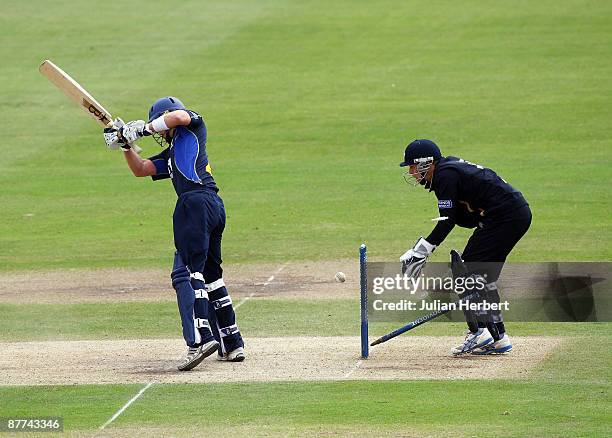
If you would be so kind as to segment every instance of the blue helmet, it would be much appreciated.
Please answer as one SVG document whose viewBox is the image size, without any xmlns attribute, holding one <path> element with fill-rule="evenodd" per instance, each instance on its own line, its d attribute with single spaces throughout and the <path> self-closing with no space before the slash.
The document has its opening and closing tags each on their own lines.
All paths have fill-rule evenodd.
<svg viewBox="0 0 612 438">
<path fill-rule="evenodd" d="M 160 116 L 166 112 L 171 111 L 182 109 L 186 109 L 181 101 L 175 97 L 169 96 L 158 99 L 152 106 L 149 111 L 149 116 L 148 123 Z"/>
<path fill-rule="evenodd" d="M 404 160 L 400 165 L 401 167 L 410 166 L 410 165 L 428 162 L 435 162 L 442 158 L 441 152 L 438 146 L 433 141 L 425 139 L 417 139 L 410 143 L 405 149 Z"/>
</svg>

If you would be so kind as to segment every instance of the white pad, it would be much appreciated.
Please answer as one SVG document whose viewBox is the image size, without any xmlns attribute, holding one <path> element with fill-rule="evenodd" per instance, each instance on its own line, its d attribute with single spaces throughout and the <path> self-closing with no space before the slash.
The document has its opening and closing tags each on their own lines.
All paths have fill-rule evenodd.
<svg viewBox="0 0 612 438">
<path fill-rule="evenodd" d="M 225 286 L 225 284 L 223 278 L 221 278 L 209 284 L 205 284 L 205 290 L 210 293 L 211 292 Z"/>
<path fill-rule="evenodd" d="M 210 325 L 208 319 L 194 318 L 194 326 L 197 328 L 206 328 L 210 329 Z"/>
<path fill-rule="evenodd" d="M 194 326 L 194 340 L 196 344 L 202 343 L 201 342 L 202 339 L 196 322 L 195 315 L 194 317 L 194 322 L 193 320 Z"/>
<path fill-rule="evenodd" d="M 224 307 L 232 305 L 232 301 L 230 296 L 226 296 L 212 301 L 211 302 L 215 309 L 220 309 Z"/>
<path fill-rule="evenodd" d="M 231 335 L 239 331 L 236 323 L 232 325 L 227 327 L 221 328 L 219 328 L 219 333 L 221 337 L 226 337 Z"/>
<path fill-rule="evenodd" d="M 209 299 L 207 291 L 204 289 L 196 289 L 198 290 L 194 290 L 196 299 Z"/>
<path fill-rule="evenodd" d="M 191 273 L 190 276 L 191 278 L 195 278 L 196 280 L 205 281 L 202 273 L 198 272 L 193 272 L 195 273 Z"/>
</svg>

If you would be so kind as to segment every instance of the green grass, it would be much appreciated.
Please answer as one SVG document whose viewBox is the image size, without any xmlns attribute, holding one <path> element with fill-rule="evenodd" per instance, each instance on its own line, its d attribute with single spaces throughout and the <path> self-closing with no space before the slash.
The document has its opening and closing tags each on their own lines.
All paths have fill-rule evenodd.
<svg viewBox="0 0 612 438">
<path fill-rule="evenodd" d="M 244 434 L 251 436 L 302 436 L 326 434 L 374 436 L 402 434 L 448 436 L 480 436 L 485 427 L 488 435 L 513 436 L 605 436 L 611 427 L 609 415 L 611 371 L 609 352 L 612 345 L 611 323 L 508 323 L 511 335 L 564 336 L 563 347 L 535 368 L 525 380 L 484 381 L 296 382 L 189 385 L 154 385 L 109 428 L 111 432 L 132 436 L 136 433 L 158 435 L 191 435 L 204 432 L 221 436 Z M 180 337 L 174 302 L 125 303 L 0 305 L 0 332 L 2 341 L 58 339 L 113 339 L 134 338 L 134 332 L 149 338 Z M 0 416 L 64 416 L 66 431 L 94 430 L 103 424 L 139 390 L 137 385 L 81 385 L 42 387 L 0 387 Z M 258 336 L 286 336 L 357 335 L 356 300 L 258 300 L 254 298 L 238 310 L 239 325 L 248 338 Z M 463 323 L 429 323 L 406 335 L 460 335 Z M 399 323 L 371 323 L 371 335 L 380 335 L 396 327 Z M 206 415 L 196 415 L 184 406 L 186 399 L 190 406 L 206 406 Z M 468 421 L 464 420 L 468 406 L 480 406 Z M 21 324 L 25 320 L 37 321 L 36 325 Z"/>
<path fill-rule="evenodd" d="M 612 4 L 589 0 L 492 2 L 392 1 L 208 1 L 107 3 L 36 0 L 6 4 L 0 13 L 0 80 L 4 86 L 0 114 L 5 126 L 0 171 L 0 271 L 75 268 L 168 266 L 172 258 L 171 216 L 175 197 L 169 183 L 133 179 L 119 154 L 106 151 L 98 127 L 37 72 L 38 63 L 49 57 L 74 76 L 112 112 L 126 119 L 143 118 L 156 97 L 173 94 L 204 115 L 209 129 L 208 152 L 229 213 L 223 253 L 226 263 L 353 258 L 361 241 L 368 242 L 370 259 L 394 260 L 421 235 L 427 234 L 437 213 L 433 195 L 406 187 L 397 166 L 406 143 L 419 136 L 437 140 L 445 153 L 490 166 L 525 194 L 534 212 L 533 227 L 511 255 L 511 261 L 612 261 L 612 193 L 609 188 L 612 69 Z M 124 435 L 194 436 L 203 430 L 218 435 L 303 435 L 572 436 L 611 436 L 610 415 L 610 324 L 507 324 L 512 335 L 568 336 L 567 344 L 522 381 L 307 382 L 195 385 L 154 385 L 111 426 L 111 433 L 125 429 Z M 148 337 L 179 337 L 180 329 L 175 302 L 54 305 L 0 305 L 0 340 L 123 339 L 142 333 Z M 141 388 L 136 384 L 0 388 L 0 415 L 64 415 L 67 430 L 94 431 Z M 350 300 L 252 300 L 238 310 L 240 326 L 247 336 L 312 335 L 356 335 L 357 302 Z M 462 324 L 435 323 L 419 328 L 413 334 L 448 335 L 462 330 Z M 462 248 L 469 232 L 457 229 L 432 259 L 442 260 L 450 247 Z M 401 323 L 371 323 L 372 335 L 385 333 Z M 144 142 L 145 155 L 159 151 L 153 142 Z"/>
<path fill-rule="evenodd" d="M 79 429 L 95 429 L 100 426 L 109 418 L 140 389 L 141 385 L 81 385 L 77 386 L 43 386 L 25 387 L 21 386 L 9 387 L 0 387 L 0 416 L 7 417 L 64 417 L 64 431 Z"/>
<path fill-rule="evenodd" d="M 120 154 L 106 151 L 98 128 L 37 73 L 37 64 L 50 57 L 80 81 L 111 110 L 127 119 L 144 117 L 151 102 L 160 95 L 174 94 L 205 115 L 209 129 L 209 153 L 230 216 L 225 238 L 225 259 L 230 262 L 330 259 L 352 257 L 361 241 L 369 242 L 372 257 L 396 259 L 419 235 L 428 233 L 436 210 L 433 195 L 406 187 L 397 166 L 406 143 L 417 136 L 436 139 L 445 151 L 492 167 L 526 194 L 534 212 L 534 226 L 512 255 L 513 260 L 610 260 L 612 235 L 609 186 L 611 101 L 605 90 L 612 88 L 611 6 L 605 2 L 570 0 L 487 4 L 413 1 L 353 2 L 189 2 L 145 8 L 148 2 L 133 2 L 128 10 L 118 4 L 92 5 L 87 2 L 57 2 L 52 9 L 38 1 L 8 5 L 0 16 L 3 39 L 0 76 L 6 91 L 0 117 L 10 122 L 10 135 L 5 136 L 1 173 L 0 270 L 104 266 L 160 266 L 172 255 L 171 216 L 174 198 L 170 184 L 131 178 Z M 462 247 L 466 232 L 451 235 L 448 246 Z M 147 154 L 159 149 L 151 142 L 143 142 Z M 162 35 L 180 35 L 184 45 Z M 99 20 L 100 16 L 114 16 L 112 21 Z"/>
<path fill-rule="evenodd" d="M 471 381 L 313 382 L 252 383 L 191 385 L 154 385 L 115 422 L 110 426 L 111 431 L 131 430 L 194 434 L 194 430 L 228 436 L 240 431 L 253 435 L 280 435 L 361 434 L 371 436 L 404 433 L 419 435 L 430 434 L 438 436 L 481 436 L 486 429 L 485 436 L 607 436 L 612 424 L 608 414 L 610 407 L 610 370 L 608 361 L 610 345 L 609 326 L 606 331 L 593 330 L 589 337 L 578 337 L 537 367 L 526 380 Z M 66 430 L 93 430 L 104 424 L 142 385 L 80 385 L 41 387 L 0 387 L 0 416 L 64 416 Z M 185 407 L 185 399 L 192 406 L 206 406 L 206 415 L 195 415 Z M 481 407 L 470 414 L 470 422 L 465 422 L 466 408 L 473 405 Z"/>
<path fill-rule="evenodd" d="M 438 381 L 358 382 L 300 382 L 190 385 L 154 385 L 111 426 L 110 430 L 121 428 L 198 428 L 202 433 L 220 431 L 222 436 L 230 435 L 233 427 L 260 433 L 270 428 L 300 435 L 300 431 L 328 434 L 336 430 L 356 434 L 363 430 L 370 435 L 389 433 L 431 434 L 447 436 L 568 436 L 605 436 L 610 429 L 608 386 L 599 384 L 556 383 L 477 380 L 451 383 Z M 73 386 L 22 388 L 11 387 L 0 388 L 0 397 L 8 403 L 0 411 L 3 416 L 24 415 L 33 411 L 45 415 L 66 415 L 66 429 L 96 429 L 114 413 L 114 407 L 124 403 L 138 388 L 133 385 Z M 200 406 L 205 414 L 196 415 L 187 406 Z M 472 410 L 466 423 L 466 408 L 475 403 L 480 408 Z M 86 403 L 96 403 L 97 410 L 86 409 Z"/>
<path fill-rule="evenodd" d="M 466 426 L 465 415 L 466 406 L 455 402 L 448 394 L 448 384 L 444 382 L 396 382 L 384 385 L 368 382 L 311 383 L 230 385 L 207 388 L 215 393 L 226 393 L 220 398 L 227 400 L 229 410 L 239 396 L 244 402 L 234 415 L 228 416 L 222 402 L 211 409 L 214 418 L 199 417 L 206 427 L 219 423 L 229 426 L 237 419 L 242 423 L 260 425 L 270 423 L 311 427 L 318 426 L 323 430 L 340 426 L 351 427 L 357 432 L 362 428 L 427 431 L 447 433 L 453 430 L 465 434 L 474 433 L 488 424 L 493 416 L 496 420 L 486 433 L 493 435 L 509 430 L 516 436 L 525 435 L 532 427 L 531 434 L 542 432 L 559 434 L 570 425 L 579 427 L 580 433 L 596 433 L 604 430 L 605 415 L 600 408 L 606 397 L 601 386 L 584 387 L 589 392 L 577 394 L 572 384 L 548 385 L 538 388 L 527 383 L 477 382 L 458 382 L 453 390 L 464 395 L 466 402 L 480 400 L 484 408 L 471 415 L 470 424 Z M 200 387 L 162 386 L 153 391 L 139 406 L 127 414 L 117 425 L 142 424 L 145 417 L 147 424 L 165 424 L 178 421 L 187 422 L 192 413 L 180 408 L 179 399 L 197 400 L 206 398 Z M 163 409 L 162 400 L 174 400 L 175 409 Z M 573 402 L 580 402 L 587 410 L 578 413 L 574 411 Z"/>
<path fill-rule="evenodd" d="M 255 436 L 304 436 L 326 434 L 374 436 L 404 434 L 446 436 L 480 436 L 486 427 L 487 435 L 514 436 L 605 436 L 612 426 L 609 418 L 611 373 L 609 352 L 612 347 L 611 323 L 508 323 L 508 331 L 514 335 L 565 336 L 563 347 L 535 368 L 525 380 L 478 381 L 305 382 L 257 383 L 191 385 L 154 385 L 109 428 L 111 432 L 127 434 L 144 433 L 164 435 L 206 433 L 227 436 L 239 433 Z M 0 340 L 105 339 L 133 338 L 135 332 L 150 338 L 179 337 L 178 319 L 174 302 L 0 305 Z M 42 387 L 0 387 L 0 417 L 33 415 L 65 417 L 66 431 L 94 430 L 103 424 L 143 386 L 136 385 L 81 385 Z M 262 336 L 357 335 L 356 317 L 357 300 L 338 300 L 254 299 L 238 309 L 239 324 L 248 337 Z M 429 323 L 406 335 L 459 335 L 463 323 Z M 371 335 L 380 335 L 400 325 L 389 323 L 371 323 Z M 192 406 L 206 406 L 206 415 L 195 415 L 185 407 L 185 399 Z M 466 406 L 481 405 L 465 423 Z M 38 321 L 35 326 L 19 324 L 26 319 Z"/>
<path fill-rule="evenodd" d="M 26 305 L 0 304 L 0 341 L 115 339 L 133 339 L 136 333 L 143 338 L 176 338 L 182 336 L 176 302 L 132 302 L 127 303 L 96 303 L 63 305 L 55 304 L 30 304 Z M 253 299 L 237 310 L 237 319 L 242 332 L 251 337 L 305 336 L 359 336 L 359 309 L 357 300 L 335 299 L 316 300 L 280 299 Z M 612 323 L 566 323 L 510 322 L 507 328 L 512 335 L 575 336 L 606 335 L 612 337 Z M 460 335 L 465 328 L 465 323 L 434 322 L 423 325 L 406 335 Z M 370 322 L 370 336 L 380 336 L 404 325 L 403 321 L 391 322 Z M 34 320 L 37 324 L 22 324 L 27 320 Z"/>
</svg>

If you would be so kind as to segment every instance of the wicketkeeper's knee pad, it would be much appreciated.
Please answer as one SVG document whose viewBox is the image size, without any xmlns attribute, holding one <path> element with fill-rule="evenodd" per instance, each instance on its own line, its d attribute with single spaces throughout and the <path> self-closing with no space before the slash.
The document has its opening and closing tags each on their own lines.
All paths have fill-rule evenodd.
<svg viewBox="0 0 612 438">
<path fill-rule="evenodd" d="M 486 281 L 484 277 L 478 274 L 472 274 L 461 278 L 463 278 L 464 284 L 464 291 L 459 295 L 460 299 L 468 304 L 477 306 L 477 309 L 465 308 L 463 311 L 470 330 L 473 331 L 477 328 L 488 327 L 493 330 L 493 324 L 491 312 L 484 310 L 483 304 L 487 297 Z M 456 280 L 461 277 L 456 277 L 455 282 Z"/>
<path fill-rule="evenodd" d="M 207 290 L 210 302 L 209 317 L 213 334 L 221 345 L 221 351 L 223 354 L 236 348 L 244 346 L 236 321 L 235 313 L 232 305 L 232 301 L 225 286 L 222 278 L 205 285 L 206 290 Z"/>
<path fill-rule="evenodd" d="M 210 341 L 212 336 L 208 319 L 208 297 L 203 287 L 204 283 L 202 278 L 201 284 L 203 288 L 194 290 L 192 280 L 199 273 L 191 274 L 186 266 L 176 266 L 171 274 L 172 284 L 176 291 L 183 332 L 183 336 L 188 346 L 193 346 L 201 343 Z"/>
<path fill-rule="evenodd" d="M 491 282 L 486 284 L 485 289 L 486 287 L 486 298 L 489 303 L 499 304 L 501 300 L 496 282 Z M 499 308 L 495 308 L 495 309 L 491 311 L 493 322 L 498 323 L 503 322 L 503 317 Z"/>
<path fill-rule="evenodd" d="M 488 290 L 485 276 L 475 273 L 468 275 L 470 271 L 466 265 L 462 257 L 456 250 L 451 250 L 451 268 L 454 281 L 463 278 L 465 288 L 464 292 L 459 294 L 460 299 L 469 303 L 481 304 L 488 299 Z M 470 331 L 474 332 L 480 328 L 487 327 L 491 334 L 495 340 L 499 339 L 499 334 L 491 312 L 484 310 L 473 310 L 464 308 L 463 311 Z"/>
<path fill-rule="evenodd" d="M 491 285 L 495 286 L 495 283 L 486 283 L 485 277 L 476 274 L 472 276 L 476 282 L 476 286 L 472 289 L 478 293 L 478 298 L 474 302 L 481 306 L 478 310 L 473 311 L 479 328 L 487 328 L 495 341 L 500 339 L 498 328 L 495 323 L 496 323 L 495 315 L 493 310 L 490 310 L 490 305 L 493 301 L 491 293 L 492 287 Z"/>
</svg>

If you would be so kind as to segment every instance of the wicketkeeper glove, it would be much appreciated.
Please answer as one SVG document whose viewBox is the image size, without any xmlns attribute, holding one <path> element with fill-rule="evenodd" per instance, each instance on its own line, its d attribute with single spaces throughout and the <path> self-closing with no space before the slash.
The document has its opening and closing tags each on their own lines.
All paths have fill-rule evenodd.
<svg viewBox="0 0 612 438">
<path fill-rule="evenodd" d="M 436 247 L 436 246 L 430 243 L 422 237 L 416 242 L 413 248 L 407 251 L 400 257 L 400 261 L 402 264 L 402 274 L 406 276 L 415 278 L 419 276 L 427 260 L 428 256 L 432 254 Z"/>
</svg>

